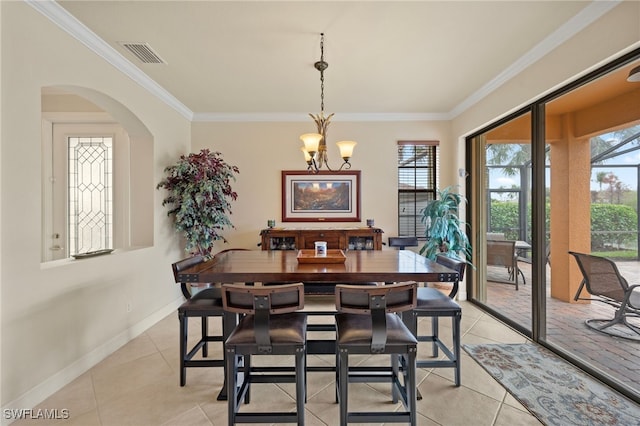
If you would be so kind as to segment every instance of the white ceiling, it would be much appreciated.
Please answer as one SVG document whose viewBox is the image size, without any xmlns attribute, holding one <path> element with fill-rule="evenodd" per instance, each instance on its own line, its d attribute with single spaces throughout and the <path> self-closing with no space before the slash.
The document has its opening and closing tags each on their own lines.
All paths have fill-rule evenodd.
<svg viewBox="0 0 640 426">
<path fill-rule="evenodd" d="M 307 113 L 320 110 L 320 74 L 312 65 L 320 58 L 320 33 L 325 32 L 325 60 L 330 64 L 325 73 L 325 112 L 336 112 L 336 118 L 395 117 L 452 118 L 524 68 L 615 6 L 617 2 L 565 1 L 337 1 L 141 1 L 61 1 L 44 5 L 34 1 L 30 3 L 107 59 L 193 119 L 238 119 L 298 116 L 308 118 Z M 118 42 L 142 42 L 150 45 L 167 64 L 143 64 Z"/>
</svg>

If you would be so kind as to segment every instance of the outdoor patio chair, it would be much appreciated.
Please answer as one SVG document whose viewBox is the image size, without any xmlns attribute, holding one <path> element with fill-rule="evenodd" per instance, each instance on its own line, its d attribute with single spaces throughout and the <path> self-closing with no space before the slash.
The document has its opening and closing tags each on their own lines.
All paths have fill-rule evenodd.
<svg viewBox="0 0 640 426">
<path fill-rule="evenodd" d="M 500 280 L 491 279 L 490 281 L 498 282 L 515 285 L 516 290 L 518 290 L 518 279 L 519 275 L 524 276 L 521 270 L 519 269 L 517 255 L 515 247 L 515 241 L 511 240 L 487 240 L 486 259 L 487 266 L 501 266 L 505 267 L 508 274 L 508 279 Z"/>
<path fill-rule="evenodd" d="M 586 325 L 593 329 L 613 336 L 640 341 L 640 326 L 629 323 L 628 318 L 640 318 L 640 290 L 636 290 L 640 285 L 629 285 L 625 278 L 621 275 L 615 263 L 609 259 L 592 255 L 569 251 L 576 260 L 582 274 L 583 279 L 573 300 L 590 300 L 602 302 L 615 308 L 615 315 L 608 319 L 589 319 L 585 321 Z M 585 287 L 591 297 L 579 297 Z"/>
</svg>

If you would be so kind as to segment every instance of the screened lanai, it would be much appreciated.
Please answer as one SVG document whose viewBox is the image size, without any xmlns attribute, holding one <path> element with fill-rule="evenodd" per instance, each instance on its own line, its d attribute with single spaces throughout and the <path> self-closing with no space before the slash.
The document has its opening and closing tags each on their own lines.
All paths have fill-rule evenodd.
<svg viewBox="0 0 640 426">
<path fill-rule="evenodd" d="M 607 335 L 586 327 L 585 319 L 613 317 L 615 308 L 592 301 L 575 299 L 577 294 L 588 298 L 589 294 L 580 288 L 582 274 L 569 250 L 612 259 L 630 284 L 640 284 L 638 193 L 640 177 L 640 83 L 626 80 L 630 70 L 640 64 L 640 51 L 616 63 L 612 63 L 504 118 L 469 137 L 469 153 L 472 157 L 471 180 L 468 187 L 475 266 L 467 289 L 468 298 L 519 330 L 563 356 L 612 386 L 640 402 L 640 370 L 635 374 L 636 366 L 640 364 L 640 342 Z M 493 265 L 488 261 L 492 237 L 516 242 L 517 268 L 511 274 L 508 267 Z"/>
<path fill-rule="evenodd" d="M 591 163 L 590 191 L 591 195 L 591 252 L 615 259 L 638 259 L 638 243 L 640 239 L 640 200 L 638 196 L 638 184 L 640 180 L 640 124 L 628 128 L 595 136 L 590 139 Z M 488 178 L 487 199 L 488 233 L 503 235 L 508 239 L 525 241 L 531 243 L 531 216 L 530 209 L 531 175 L 530 144 L 501 144 L 487 144 L 487 174 Z M 549 158 L 546 167 L 549 176 Z M 550 151 L 548 146 L 546 152 L 547 159 Z M 529 253 L 523 252 L 522 256 L 527 257 Z"/>
</svg>

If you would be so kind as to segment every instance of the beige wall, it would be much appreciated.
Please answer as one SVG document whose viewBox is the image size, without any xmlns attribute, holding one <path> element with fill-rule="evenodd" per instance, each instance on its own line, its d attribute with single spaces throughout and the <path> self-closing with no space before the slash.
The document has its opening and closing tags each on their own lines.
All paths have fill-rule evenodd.
<svg viewBox="0 0 640 426">
<path fill-rule="evenodd" d="M 204 148 L 221 151 L 227 161 L 240 167 L 240 174 L 234 188 L 239 195 L 232 218 L 237 229 L 228 232 L 229 246 L 255 248 L 259 231 L 271 217 L 280 223 L 280 170 L 304 168 L 298 135 L 313 130 L 312 121 L 295 123 L 190 123 L 22 2 L 0 2 L 2 56 L 1 61 L 2 89 L 0 179 L 1 188 L 0 223 L 1 401 L 3 408 L 30 408 L 164 315 L 172 312 L 181 296 L 172 281 L 169 264 L 184 255 L 161 205 L 162 194 L 154 190 L 154 246 L 81 261 L 68 261 L 44 267 L 40 262 L 40 91 L 42 86 L 82 86 L 101 92 L 126 106 L 147 128 L 154 138 L 153 183 L 161 180 L 163 168 L 174 162 L 179 154 Z M 433 122 L 332 123 L 328 136 L 331 141 L 349 138 L 359 142 L 352 160 L 354 169 L 362 170 L 362 219 L 375 218 L 376 224 L 384 229 L 387 237 L 396 233 L 396 141 L 406 139 L 439 139 L 442 144 L 441 187 L 462 182 L 456 173 L 464 160 L 461 137 L 640 40 L 640 2 L 625 2 L 579 35 L 449 123 Z M 337 148 L 330 141 L 330 155 L 337 166 Z M 132 302 L 133 312 L 126 314 L 125 301 Z"/>
<path fill-rule="evenodd" d="M 1 2 L 2 65 L 1 204 L 0 218 L 1 246 L 1 379 L 3 408 L 30 408 L 50 394 L 161 318 L 174 311 L 181 298 L 178 286 L 174 284 L 170 264 L 183 255 L 161 203 L 162 194 L 152 186 L 161 179 L 164 167 L 190 148 L 190 125 L 188 121 L 50 22 L 24 2 Z M 110 107 L 117 108 L 117 101 L 130 110 L 114 111 L 116 116 L 130 114 L 136 115 L 154 139 L 152 178 L 149 190 L 153 205 L 153 247 L 135 250 L 120 250 L 111 255 L 78 261 L 70 260 L 40 264 L 41 226 L 41 163 L 40 150 L 41 90 L 42 86 L 80 86 L 99 92 L 114 100 Z M 127 302 L 132 304 L 132 312 L 126 313 Z"/>
<path fill-rule="evenodd" d="M 374 218 L 376 225 L 384 230 L 383 242 L 390 236 L 397 235 L 397 140 L 439 140 L 441 144 L 441 186 L 457 184 L 457 167 L 453 166 L 457 153 L 451 137 L 448 122 L 332 122 L 328 132 L 330 163 L 333 167 L 339 167 L 341 161 L 335 141 L 347 139 L 358 141 L 351 161 L 353 170 L 361 170 L 361 223 L 281 223 L 281 170 L 303 170 L 307 168 L 300 149 L 302 145 L 299 136 L 316 128 L 311 119 L 307 122 L 290 123 L 194 123 L 192 127 L 192 150 L 197 151 L 203 148 L 222 152 L 226 161 L 239 167 L 240 173 L 233 188 L 238 194 L 238 199 L 233 205 L 232 221 L 237 229 L 224 233 L 229 241 L 228 245 L 219 244 L 216 250 L 232 247 L 256 248 L 260 229 L 265 228 L 268 219 L 276 219 L 277 226 L 302 227 L 343 226 L 363 226 L 367 218 Z"/>
<path fill-rule="evenodd" d="M 452 132 L 457 137 L 462 137 L 503 116 L 520 108 L 538 98 L 590 71 L 624 53 L 640 46 L 640 1 L 624 1 L 598 20 L 538 61 L 534 63 L 514 78 L 498 88 L 479 102 L 452 120 Z"/>
</svg>

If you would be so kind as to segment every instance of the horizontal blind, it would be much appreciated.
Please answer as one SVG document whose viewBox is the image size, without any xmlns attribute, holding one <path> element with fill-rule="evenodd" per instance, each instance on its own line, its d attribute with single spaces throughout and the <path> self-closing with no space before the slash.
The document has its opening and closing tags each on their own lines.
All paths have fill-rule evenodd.
<svg viewBox="0 0 640 426">
<path fill-rule="evenodd" d="M 421 221 L 420 211 L 425 207 L 428 202 L 434 199 L 438 183 L 439 147 L 438 141 L 398 141 L 398 230 L 400 236 L 411 236 L 424 237 L 425 228 Z"/>
</svg>

